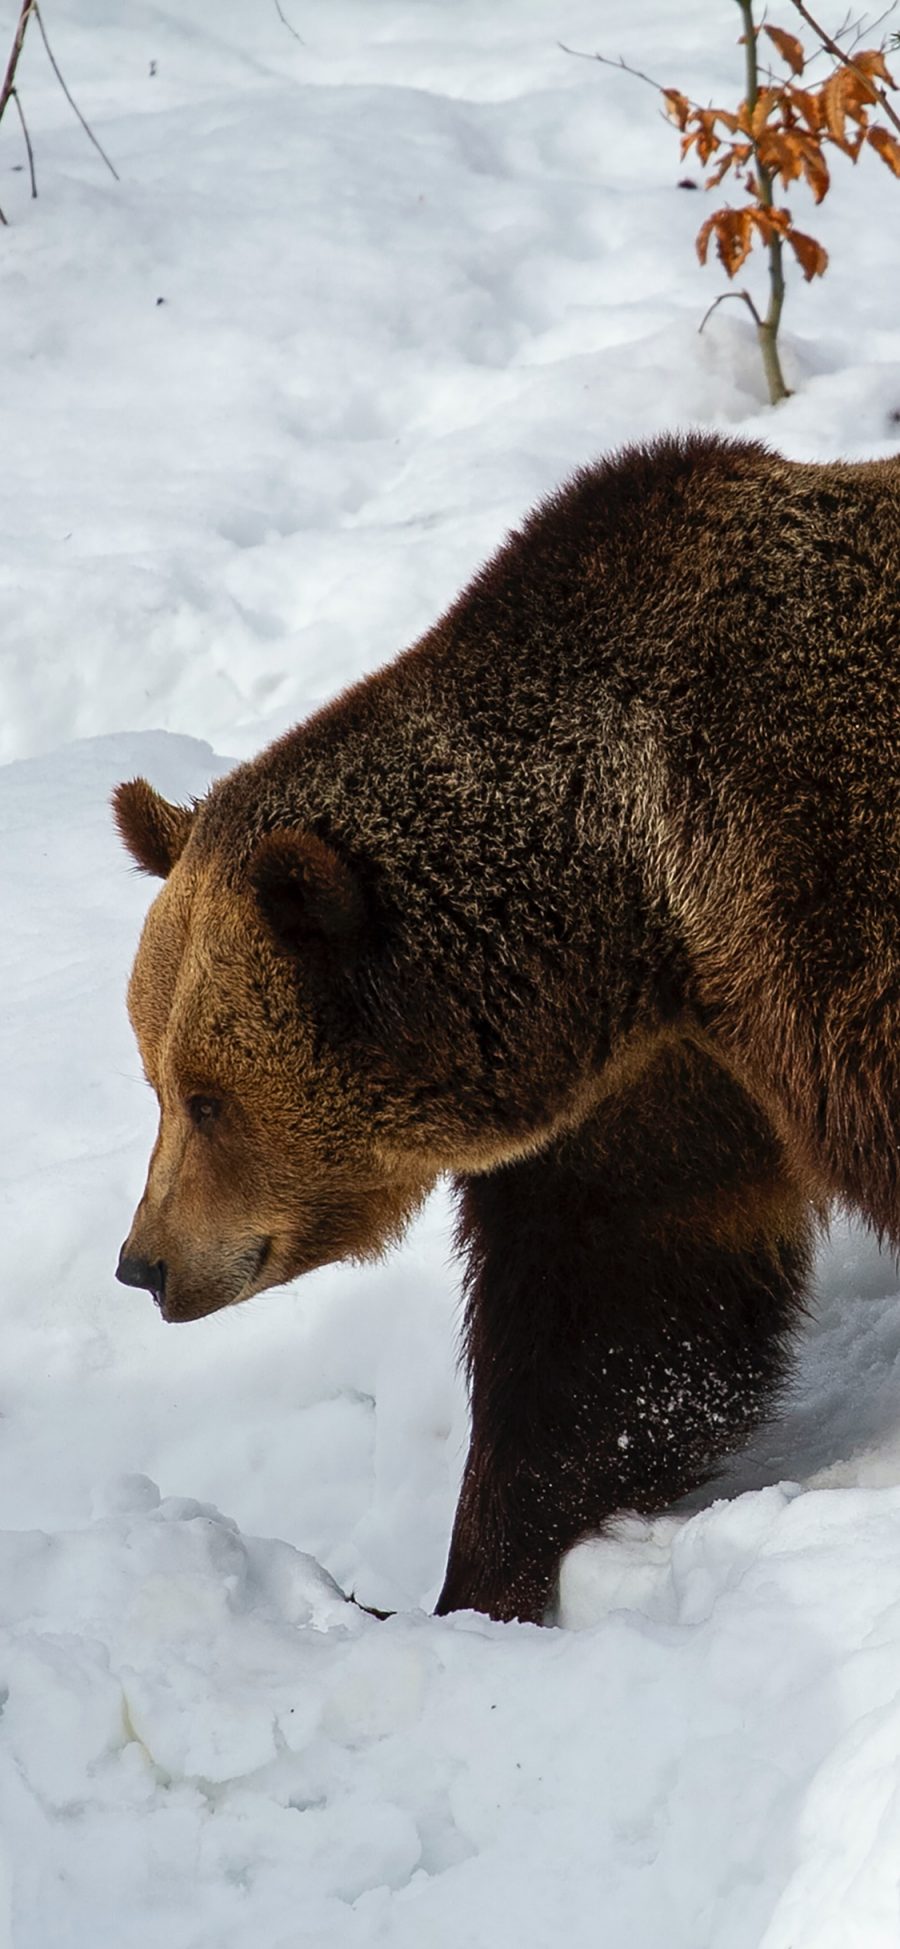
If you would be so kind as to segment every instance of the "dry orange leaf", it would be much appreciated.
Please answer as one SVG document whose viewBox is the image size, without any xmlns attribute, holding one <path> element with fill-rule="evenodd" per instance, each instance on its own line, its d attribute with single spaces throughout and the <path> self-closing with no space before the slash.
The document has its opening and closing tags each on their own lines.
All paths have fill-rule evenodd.
<svg viewBox="0 0 900 1949">
<path fill-rule="evenodd" d="M 768 228 L 780 235 L 786 235 L 791 223 L 790 212 L 786 207 L 773 206 L 765 210 L 754 210 L 754 218 L 764 217 Z"/>
<path fill-rule="evenodd" d="M 791 229 L 787 233 L 787 240 L 792 247 L 803 272 L 805 280 L 809 281 L 815 276 L 823 274 L 828 265 L 828 255 L 823 246 L 810 236 L 804 233 Z"/>
<path fill-rule="evenodd" d="M 697 252 L 701 263 L 706 263 L 710 236 L 715 234 L 717 254 L 728 277 L 732 278 L 745 260 L 752 246 L 754 211 L 749 205 L 739 210 L 721 208 L 705 221 L 696 239 Z"/>
<path fill-rule="evenodd" d="M 842 71 L 838 71 L 830 77 L 820 92 L 821 100 L 828 132 L 833 140 L 841 147 L 846 146 L 845 129 L 846 111 L 842 81 Z"/>
<path fill-rule="evenodd" d="M 821 96 L 829 138 L 845 153 L 855 160 L 866 134 L 870 104 L 877 99 L 877 93 L 871 84 L 844 68 L 832 75 L 821 90 Z M 851 135 L 846 128 L 847 118 L 858 126 L 856 132 Z"/>
<path fill-rule="evenodd" d="M 760 164 L 773 176 L 780 175 L 785 185 L 799 177 L 803 166 L 803 159 L 799 143 L 792 139 L 789 132 L 783 133 L 776 130 L 767 130 L 757 144 L 757 152 Z"/>
<path fill-rule="evenodd" d="M 792 107 L 797 109 L 813 135 L 817 134 L 824 124 L 824 112 L 819 94 L 800 89 L 792 86 L 787 92 Z"/>
<path fill-rule="evenodd" d="M 736 151 L 733 147 L 725 153 L 709 176 L 705 179 L 705 188 L 710 189 L 719 185 L 728 172 L 739 160 Z"/>
<path fill-rule="evenodd" d="M 883 80 L 891 87 L 897 86 L 887 68 L 882 50 L 865 50 L 852 55 L 852 66 L 866 75 L 874 75 Z"/>
<path fill-rule="evenodd" d="M 681 129 L 685 128 L 690 106 L 688 99 L 679 91 L 673 88 L 664 88 L 662 92 L 666 105 L 666 111 Z"/>
<path fill-rule="evenodd" d="M 720 221 L 716 229 L 717 253 L 727 275 L 732 278 L 748 256 L 752 245 L 752 209 L 745 208 L 737 212 L 727 212 L 727 220 Z"/>
<path fill-rule="evenodd" d="M 766 26 L 764 30 L 794 74 L 802 74 L 805 64 L 805 58 L 802 45 L 796 37 L 782 29 Z"/>
<path fill-rule="evenodd" d="M 696 237 L 695 246 L 700 263 L 705 265 L 707 261 L 709 241 L 715 221 L 715 216 L 711 216 L 704 221 Z"/>
<path fill-rule="evenodd" d="M 900 142 L 880 125 L 875 125 L 868 130 L 867 140 L 895 175 L 900 176 Z"/>
<path fill-rule="evenodd" d="M 821 203 L 830 186 L 830 174 L 820 147 L 816 142 L 801 138 L 799 144 L 803 171 L 813 193 L 816 204 Z"/>
<path fill-rule="evenodd" d="M 776 100 L 777 91 L 769 88 L 762 88 L 759 92 L 756 103 L 751 116 L 750 126 L 753 137 L 758 140 L 760 135 L 764 132 L 769 115 Z"/>
</svg>

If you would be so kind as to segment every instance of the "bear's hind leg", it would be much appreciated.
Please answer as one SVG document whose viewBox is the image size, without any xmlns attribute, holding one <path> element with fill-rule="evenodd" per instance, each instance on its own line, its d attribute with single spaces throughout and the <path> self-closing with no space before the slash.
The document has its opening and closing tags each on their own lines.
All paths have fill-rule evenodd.
<svg viewBox="0 0 900 1949">
<path fill-rule="evenodd" d="M 588 1124 L 536 1156 L 461 1182 L 460 1238 L 467 1255 L 466 1348 L 471 1388 L 472 1436 L 438 1612 L 470 1606 L 500 1617 L 540 1621 L 552 1598 L 561 1555 L 620 1509 L 657 1512 L 707 1475 L 717 1460 L 764 1416 L 784 1375 L 789 1333 L 801 1305 L 811 1257 L 812 1225 L 807 1197 L 789 1178 L 784 1155 L 761 1110 L 720 1066 L 689 1045 L 668 1045 L 627 1088 L 603 1103 Z"/>
</svg>

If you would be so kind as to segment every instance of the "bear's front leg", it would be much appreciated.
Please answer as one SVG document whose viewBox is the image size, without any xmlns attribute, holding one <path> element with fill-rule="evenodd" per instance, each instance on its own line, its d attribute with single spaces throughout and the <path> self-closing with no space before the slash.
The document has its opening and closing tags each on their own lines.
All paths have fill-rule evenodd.
<svg viewBox="0 0 900 1949">
<path fill-rule="evenodd" d="M 468 1606 L 505 1619 L 541 1621 L 554 1598 L 560 1557 L 567 1548 L 622 1509 L 656 1513 L 697 1483 L 764 1414 L 783 1375 L 789 1331 L 801 1302 L 812 1246 L 807 1199 L 789 1177 L 784 1155 L 761 1110 L 717 1062 L 686 1044 L 657 1052 L 638 1079 L 604 1103 L 585 1127 L 533 1157 L 462 1182 L 460 1238 L 467 1255 L 465 1344 L 471 1387 L 472 1437 L 438 1613 Z"/>
</svg>

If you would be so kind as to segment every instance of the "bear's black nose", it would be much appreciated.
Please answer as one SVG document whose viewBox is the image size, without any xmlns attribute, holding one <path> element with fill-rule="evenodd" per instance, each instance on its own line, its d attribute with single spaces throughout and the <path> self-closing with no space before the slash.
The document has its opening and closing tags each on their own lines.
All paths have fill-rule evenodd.
<svg viewBox="0 0 900 1949">
<path fill-rule="evenodd" d="M 125 1285 L 148 1290 L 157 1299 L 161 1298 L 165 1288 L 166 1266 L 164 1261 L 151 1262 L 144 1258 L 120 1256 L 116 1272 L 117 1279 Z"/>
</svg>

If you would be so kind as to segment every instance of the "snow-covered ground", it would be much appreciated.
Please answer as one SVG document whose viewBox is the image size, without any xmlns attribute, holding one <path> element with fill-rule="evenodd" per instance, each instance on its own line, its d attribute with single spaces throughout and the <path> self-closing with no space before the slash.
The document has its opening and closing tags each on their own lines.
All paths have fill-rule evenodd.
<svg viewBox="0 0 900 1949">
<path fill-rule="evenodd" d="M 125 977 L 148 893 L 116 847 L 105 806 L 112 783 L 139 770 L 183 796 L 416 635 L 529 502 L 592 453 L 675 424 L 725 425 L 805 456 L 886 453 L 899 446 L 898 189 L 877 162 L 839 169 L 829 204 L 804 219 L 833 253 L 822 288 L 791 283 L 783 358 L 796 395 L 771 414 L 745 308 L 724 305 L 696 336 L 719 275 L 697 269 L 692 242 L 706 199 L 678 188 L 677 142 L 641 84 L 560 52 L 557 42 L 623 55 L 704 100 L 735 93 L 737 12 L 723 0 L 493 0 L 283 0 L 300 42 L 263 0 L 45 0 L 48 29 L 69 82 L 121 174 L 114 184 L 66 107 L 32 28 L 19 77 L 41 188 L 32 205 L 14 116 L 0 126 L 3 385 L 0 484 L 0 1325 L 0 1949 L 459 1949 L 896 1949 L 900 1928 L 900 1313 L 894 1266 L 842 1223 L 820 1259 L 817 1303 L 788 1410 L 692 1509 L 579 1548 L 564 1567 L 560 1631 L 431 1617 L 465 1444 L 465 1401 L 454 1363 L 456 1288 L 447 1209 L 436 1199 L 399 1255 L 375 1270 L 337 1269 L 175 1333 L 111 1275 L 152 1141 L 153 1116 L 123 1011 Z M 331 1580 L 400 1615 L 384 1625 L 345 1604 Z M 10 3 L 0 25 L 0 64 L 19 8 Z"/>
</svg>

